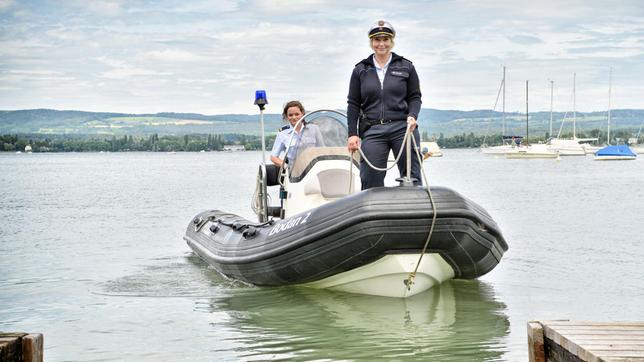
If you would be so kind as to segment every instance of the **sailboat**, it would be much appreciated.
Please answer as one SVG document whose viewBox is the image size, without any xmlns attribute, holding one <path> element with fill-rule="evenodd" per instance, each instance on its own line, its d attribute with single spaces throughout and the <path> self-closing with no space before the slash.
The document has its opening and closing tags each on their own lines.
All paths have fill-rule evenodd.
<svg viewBox="0 0 644 362">
<path fill-rule="evenodd" d="M 583 156 L 587 155 L 586 148 L 590 145 L 586 144 L 581 144 L 580 142 L 596 141 L 598 139 L 592 138 L 587 138 L 581 139 L 576 137 L 576 73 L 573 74 L 573 135 L 572 139 L 568 139 L 560 138 L 561 130 L 563 126 L 563 122 L 565 121 L 565 116 L 557 136 L 547 141 L 550 150 L 557 151 L 562 156 Z M 550 133 L 552 136 L 552 110 L 553 96 L 554 82 L 551 80 L 551 114 Z"/>
<path fill-rule="evenodd" d="M 525 136 L 526 145 L 522 145 L 506 152 L 505 154 L 506 158 L 514 159 L 515 158 L 558 158 L 559 155 L 558 151 L 549 149 L 548 145 L 542 144 L 529 145 L 529 120 L 528 97 L 528 82 L 526 79 L 526 138 Z"/>
<path fill-rule="evenodd" d="M 520 143 L 523 137 L 517 136 L 510 136 L 506 135 L 505 122 L 505 107 L 506 73 L 506 68 L 507 67 L 503 66 L 503 76 L 499 90 L 497 94 L 497 98 L 493 110 L 495 110 L 497 105 L 499 96 L 502 95 L 502 138 L 503 144 L 499 146 L 486 147 L 488 145 L 481 146 L 481 151 L 483 154 L 494 155 L 503 155 L 511 151 L 516 148 Z"/>
<path fill-rule="evenodd" d="M 605 147 L 599 150 L 595 153 L 595 160 L 636 160 L 637 154 L 631 150 L 627 144 L 614 145 L 610 145 L 610 135 L 611 113 L 611 101 L 612 79 L 612 68 L 609 69 L 609 85 L 608 102 L 607 121 L 608 125 L 607 136 L 607 140 L 608 146 Z"/>
</svg>

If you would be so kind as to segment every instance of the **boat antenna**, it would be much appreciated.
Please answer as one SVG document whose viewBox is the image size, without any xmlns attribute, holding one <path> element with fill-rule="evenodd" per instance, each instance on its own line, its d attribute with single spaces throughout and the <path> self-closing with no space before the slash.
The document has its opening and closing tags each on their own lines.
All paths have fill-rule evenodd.
<svg viewBox="0 0 644 362">
<path fill-rule="evenodd" d="M 265 144 L 265 140 L 264 117 L 264 109 L 266 104 L 268 104 L 265 90 L 256 90 L 255 95 L 255 99 L 254 104 L 258 106 L 260 111 L 260 117 L 261 135 L 262 157 L 262 164 L 265 165 L 266 161 L 265 152 L 266 149 Z"/>
</svg>

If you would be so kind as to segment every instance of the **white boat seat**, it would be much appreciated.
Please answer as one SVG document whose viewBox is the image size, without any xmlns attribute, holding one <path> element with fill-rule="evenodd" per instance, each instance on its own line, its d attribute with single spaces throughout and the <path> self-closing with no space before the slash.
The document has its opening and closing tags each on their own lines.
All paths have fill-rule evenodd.
<svg viewBox="0 0 644 362">
<path fill-rule="evenodd" d="M 349 195 L 350 175 L 351 177 L 349 170 L 335 169 L 330 169 L 328 170 L 324 170 L 318 173 L 315 178 L 310 178 L 306 183 L 304 187 L 304 192 L 306 195 L 319 194 L 328 199 L 340 198 Z"/>
</svg>

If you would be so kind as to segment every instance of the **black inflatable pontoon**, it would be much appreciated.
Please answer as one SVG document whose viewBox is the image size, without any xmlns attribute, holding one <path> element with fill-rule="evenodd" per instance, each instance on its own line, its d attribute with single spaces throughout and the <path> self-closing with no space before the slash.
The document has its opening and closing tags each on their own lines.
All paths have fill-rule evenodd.
<svg viewBox="0 0 644 362">
<path fill-rule="evenodd" d="M 188 227 L 184 239 L 197 254 L 225 276 L 260 286 L 274 286 L 312 283 L 363 268 L 389 255 L 420 254 L 426 241 L 433 215 L 430 200 L 426 189 L 412 186 L 397 186 L 371 189 L 354 194 L 282 220 L 260 224 L 235 215 L 216 210 L 203 212 L 195 217 Z M 437 211 L 436 224 L 426 253 L 439 255 L 451 269 L 451 277 L 469 279 L 484 275 L 495 267 L 508 247 L 498 227 L 484 209 L 452 190 L 444 187 L 431 187 Z M 383 270 L 383 274 L 391 274 L 391 270 Z M 356 292 L 371 293 L 359 288 Z M 422 263 L 432 263 L 431 258 Z M 385 296 L 389 293 L 374 292 Z"/>
</svg>

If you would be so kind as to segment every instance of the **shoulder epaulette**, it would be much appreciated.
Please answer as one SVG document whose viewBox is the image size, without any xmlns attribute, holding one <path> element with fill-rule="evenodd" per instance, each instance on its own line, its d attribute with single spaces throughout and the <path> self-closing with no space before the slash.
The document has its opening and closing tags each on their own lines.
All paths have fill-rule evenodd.
<svg viewBox="0 0 644 362">
<path fill-rule="evenodd" d="M 278 132 L 280 132 L 289 128 L 291 126 L 287 124 L 288 125 L 284 125 L 278 129 Z"/>
</svg>

